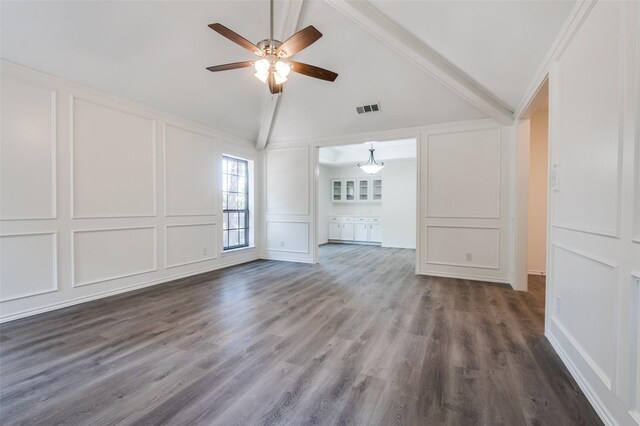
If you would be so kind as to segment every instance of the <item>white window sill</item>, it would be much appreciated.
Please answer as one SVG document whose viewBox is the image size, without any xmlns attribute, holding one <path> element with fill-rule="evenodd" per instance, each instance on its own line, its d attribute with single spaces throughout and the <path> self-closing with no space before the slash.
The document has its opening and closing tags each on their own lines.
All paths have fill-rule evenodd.
<svg viewBox="0 0 640 426">
<path fill-rule="evenodd" d="M 254 246 L 246 246 L 248 247 L 243 247 L 227 250 L 223 250 L 221 254 L 221 256 L 225 257 L 224 256 L 240 252 L 242 252 L 251 250 L 255 250 L 256 247 Z"/>
</svg>

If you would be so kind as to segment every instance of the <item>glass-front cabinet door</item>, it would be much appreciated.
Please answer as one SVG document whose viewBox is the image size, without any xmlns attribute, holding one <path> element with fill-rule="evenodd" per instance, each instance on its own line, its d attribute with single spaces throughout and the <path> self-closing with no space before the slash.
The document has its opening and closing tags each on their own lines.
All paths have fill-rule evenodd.
<svg viewBox="0 0 640 426">
<path fill-rule="evenodd" d="M 367 179 L 360 179 L 362 180 L 358 180 L 358 201 L 362 202 L 366 202 L 369 201 L 369 180 Z"/>
<path fill-rule="evenodd" d="M 356 183 L 355 179 L 347 179 L 344 181 L 345 187 L 345 197 L 344 201 L 355 201 L 356 199 Z"/>
<path fill-rule="evenodd" d="M 333 180 L 332 183 L 332 201 L 343 201 L 342 198 L 342 181 L 340 180 Z"/>
<path fill-rule="evenodd" d="M 382 179 L 372 179 L 372 200 L 375 201 L 381 201 L 382 199 Z"/>
</svg>

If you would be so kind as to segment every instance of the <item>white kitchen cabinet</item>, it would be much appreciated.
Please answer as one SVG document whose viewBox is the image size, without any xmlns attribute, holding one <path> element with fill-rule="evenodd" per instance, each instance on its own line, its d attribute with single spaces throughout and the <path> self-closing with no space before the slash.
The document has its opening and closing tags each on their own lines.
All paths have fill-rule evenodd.
<svg viewBox="0 0 640 426">
<path fill-rule="evenodd" d="M 370 224 L 369 225 L 369 240 L 367 241 L 374 242 L 381 242 L 382 238 L 382 225 L 379 223 L 372 223 Z"/>
<path fill-rule="evenodd" d="M 332 180 L 331 183 L 332 192 L 331 196 L 333 202 L 338 202 L 343 200 L 343 181 L 341 180 Z"/>
<path fill-rule="evenodd" d="M 342 236 L 342 223 L 338 222 L 334 222 L 336 223 L 329 223 L 329 227 L 328 238 L 331 240 L 341 240 Z"/>
<path fill-rule="evenodd" d="M 359 179 L 358 182 L 358 201 L 362 202 L 366 202 L 370 200 L 370 180 L 368 179 Z"/>
<path fill-rule="evenodd" d="M 342 223 L 342 231 L 341 240 L 348 241 L 353 241 L 355 237 L 355 234 L 354 223 Z"/>
<path fill-rule="evenodd" d="M 360 242 L 365 243 L 369 242 L 374 243 L 380 243 L 382 239 L 382 225 L 379 217 L 372 217 L 364 216 L 360 217 L 346 216 L 329 216 L 329 240 L 338 241 Z"/>
<path fill-rule="evenodd" d="M 345 179 L 344 181 L 345 193 L 344 201 L 351 202 L 357 201 L 356 200 L 356 180 L 354 179 Z"/>
<path fill-rule="evenodd" d="M 382 179 L 380 178 L 372 178 L 371 181 L 371 191 L 372 189 L 371 200 L 374 201 L 381 201 L 382 199 Z"/>
<path fill-rule="evenodd" d="M 355 240 L 358 241 L 369 241 L 369 225 L 371 224 L 365 223 L 356 223 L 355 226 Z"/>
<path fill-rule="evenodd" d="M 331 179 L 331 201 L 335 203 L 350 202 L 363 202 L 382 201 L 382 178 L 365 178 L 361 179 L 351 178 L 343 179 Z"/>
</svg>

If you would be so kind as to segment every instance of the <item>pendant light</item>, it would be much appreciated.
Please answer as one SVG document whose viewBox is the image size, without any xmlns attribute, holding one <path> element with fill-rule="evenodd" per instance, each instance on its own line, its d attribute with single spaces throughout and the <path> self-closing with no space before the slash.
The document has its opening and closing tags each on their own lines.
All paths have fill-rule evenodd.
<svg viewBox="0 0 640 426">
<path fill-rule="evenodd" d="M 379 163 L 375 160 L 374 155 L 375 150 L 372 142 L 369 150 L 370 154 L 368 161 L 365 163 L 358 163 L 358 167 L 362 169 L 365 173 L 374 174 L 380 171 L 384 166 L 384 162 Z"/>
</svg>

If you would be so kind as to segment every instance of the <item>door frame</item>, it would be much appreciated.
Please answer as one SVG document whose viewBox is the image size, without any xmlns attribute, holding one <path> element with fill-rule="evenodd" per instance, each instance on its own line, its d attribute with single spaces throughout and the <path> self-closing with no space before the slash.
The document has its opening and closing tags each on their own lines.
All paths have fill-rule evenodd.
<svg viewBox="0 0 640 426">
<path fill-rule="evenodd" d="M 514 228 L 514 242 L 515 254 L 513 258 L 513 269 L 514 273 L 513 288 L 522 291 L 528 291 L 528 271 L 527 262 L 528 230 L 529 163 L 530 155 L 530 118 L 539 108 L 549 96 L 549 75 L 547 74 L 522 111 L 516 118 L 517 133 L 515 179 L 516 192 L 514 217 L 515 221 Z M 550 253 L 549 234 L 549 221 L 547 221 L 546 240 L 546 247 L 547 265 Z M 547 210 L 550 205 L 550 192 L 547 190 Z M 547 173 L 547 183 L 550 177 Z M 549 217 L 549 211 L 546 216 Z"/>
</svg>

